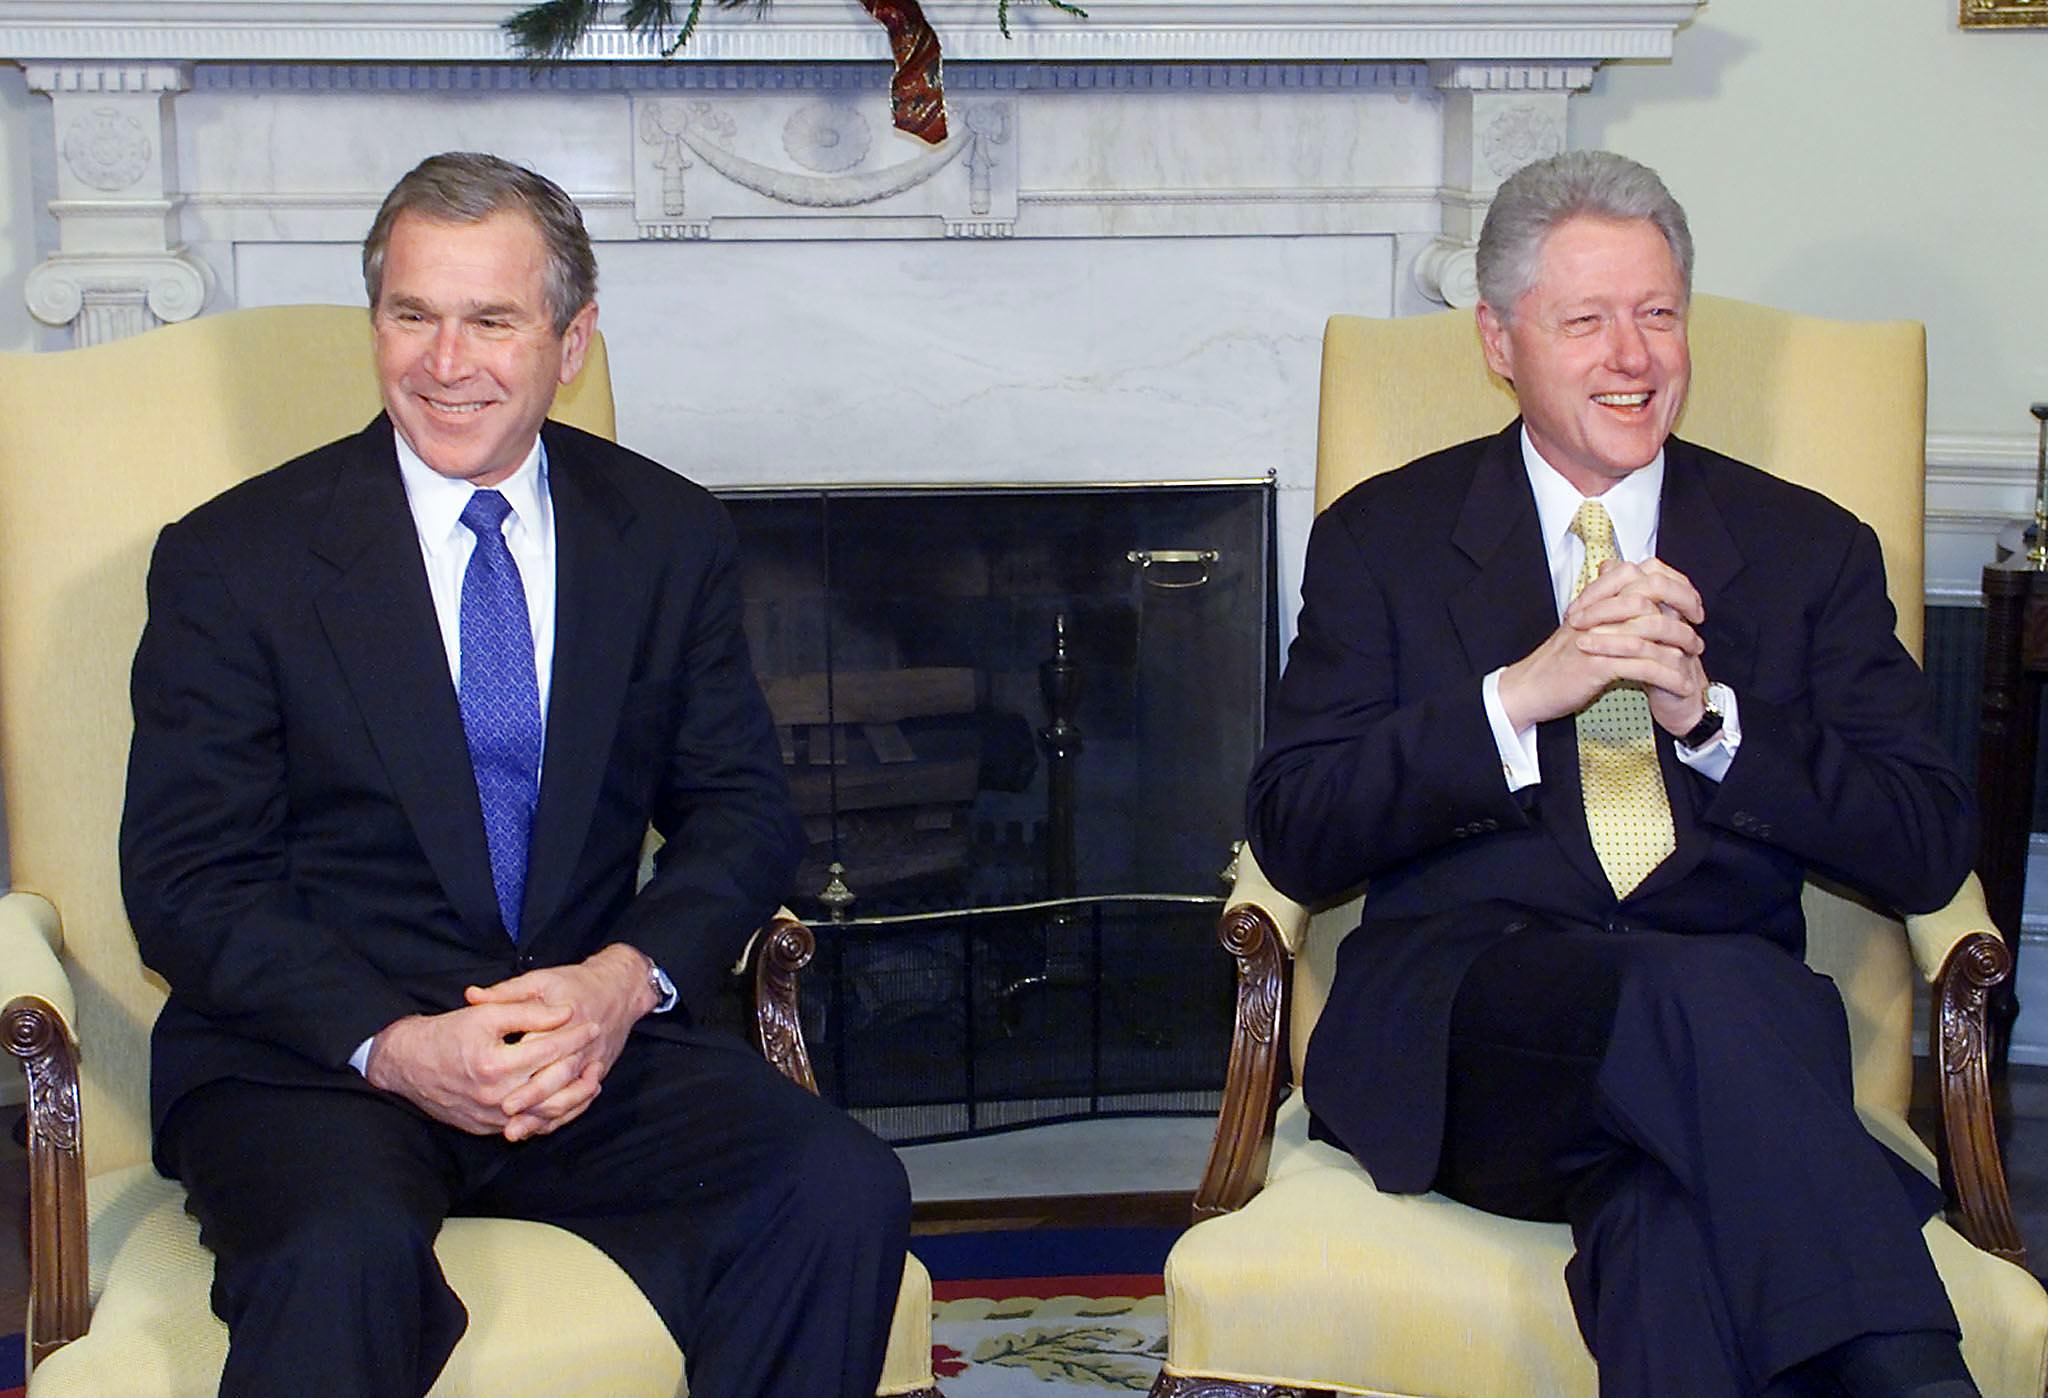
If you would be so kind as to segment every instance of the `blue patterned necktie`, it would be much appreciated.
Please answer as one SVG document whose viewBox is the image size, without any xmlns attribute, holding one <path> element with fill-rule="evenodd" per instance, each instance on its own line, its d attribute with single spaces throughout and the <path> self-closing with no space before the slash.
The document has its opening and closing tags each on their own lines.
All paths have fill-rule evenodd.
<svg viewBox="0 0 2048 1398">
<path fill-rule="evenodd" d="M 480 489 L 473 494 L 460 519 L 477 539 L 463 577 L 459 623 L 460 672 L 459 701 L 481 806 L 495 891 L 506 931 L 518 941 L 530 834 L 537 797 L 542 741 L 534 647 L 523 584 L 501 528 L 511 506 L 499 492 Z"/>
</svg>

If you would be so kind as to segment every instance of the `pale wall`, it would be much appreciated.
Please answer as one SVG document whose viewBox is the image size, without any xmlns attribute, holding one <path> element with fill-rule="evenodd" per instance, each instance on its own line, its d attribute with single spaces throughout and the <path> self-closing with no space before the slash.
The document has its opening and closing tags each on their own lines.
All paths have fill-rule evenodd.
<svg viewBox="0 0 2048 1398">
<path fill-rule="evenodd" d="M 1955 0 L 1858 0 L 1854 5 L 1796 0 L 1713 0 L 1677 38 L 1672 63 L 1610 65 L 1571 106 L 1571 144 L 1616 149 L 1656 167 L 1687 210 L 1698 248 L 1696 284 L 1700 289 L 1843 318 L 1912 318 L 1928 324 L 1930 351 L 1929 434 L 1991 433 L 2032 436 L 2028 403 L 2048 398 L 2048 83 L 2048 30 L 1961 31 Z"/>
</svg>

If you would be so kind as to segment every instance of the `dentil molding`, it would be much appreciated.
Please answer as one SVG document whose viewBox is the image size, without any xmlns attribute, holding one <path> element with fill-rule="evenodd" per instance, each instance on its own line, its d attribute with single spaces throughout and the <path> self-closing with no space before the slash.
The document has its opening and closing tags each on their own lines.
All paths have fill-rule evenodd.
<svg viewBox="0 0 2048 1398">
<path fill-rule="evenodd" d="M 1654 59 L 1670 56 L 1674 31 L 1694 15 L 1701 0 L 1553 0 L 1549 3 L 1477 3 L 1473 0 L 1097 0 L 1083 21 L 1028 2 L 1011 7 L 1009 39 L 999 31 L 993 0 L 930 0 L 925 6 L 950 60 L 1073 61 L 1467 60 Z M 386 60 L 499 61 L 519 58 L 500 25 L 519 6 L 499 0 L 96 0 L 0 0 L 0 55 L 22 60 L 95 58 L 352 62 Z M 885 35 L 845 0 L 775 0 L 764 12 L 713 12 L 698 28 L 682 58 L 686 61 L 888 60 Z M 570 61 L 655 61 L 662 57 L 656 44 L 609 24 L 592 29 Z"/>
</svg>

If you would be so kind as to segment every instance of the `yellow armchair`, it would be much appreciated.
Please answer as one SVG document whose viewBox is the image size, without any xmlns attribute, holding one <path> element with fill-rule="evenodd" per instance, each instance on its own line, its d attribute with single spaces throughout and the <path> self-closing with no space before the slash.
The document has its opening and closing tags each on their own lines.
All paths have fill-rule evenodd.
<svg viewBox="0 0 2048 1398">
<path fill-rule="evenodd" d="M 1349 1154 L 1308 1138 L 1306 1108 L 1283 1084 L 1300 1080 L 1303 1054 L 1334 974 L 1337 946 L 1358 920 L 1359 901 L 1311 911 L 1276 893 L 1246 852 L 1219 931 L 1239 967 L 1237 1025 L 1219 1130 L 1195 1206 L 1197 1220 L 1167 1261 L 1168 1357 L 1153 1398 L 1284 1398 L 1309 1394 L 1594 1394 L 1598 1382 L 1563 1286 L 1570 1229 L 1491 1216 L 1441 1197 L 1383 1195 Z M 1990 922 L 1974 875 L 1947 910 L 1901 921 L 1839 889 L 1807 886 L 1808 962 L 1838 981 L 1850 1014 L 1858 1107 L 1871 1130 L 1946 1188 L 1948 1218 L 1929 1221 L 1925 1234 L 1963 1326 L 1964 1357 L 1986 1394 L 2039 1398 L 2048 1379 L 2048 1297 L 2026 1272 L 1993 1130 L 1986 1072 L 1986 994 L 2010 973 L 2011 957 Z M 1925 352 L 1919 325 L 1834 323 L 1702 295 L 1692 303 L 1693 389 L 1679 434 L 1828 494 L 1868 522 L 1881 539 L 1902 642 L 1918 656 L 1922 632 Z M 1359 480 L 1456 441 L 1495 431 L 1516 412 L 1510 390 L 1486 371 L 1470 314 L 1450 313 L 1392 321 L 1333 317 L 1324 342 L 1317 495 L 1321 509 Z M 1930 986 L 1941 1152 L 1929 1152 L 1908 1128 L 1915 986 Z"/>
<path fill-rule="evenodd" d="M 144 619 L 143 577 L 158 528 L 239 480 L 362 426 L 379 408 L 365 312 L 343 306 L 305 306 L 224 313 L 86 351 L 0 357 L 0 749 L 15 889 L 0 899 L 0 1027 L 29 1077 L 31 1264 L 28 1328 L 31 1395 L 189 1395 L 216 1390 L 227 1336 L 207 1305 L 213 1267 L 177 1187 L 150 1167 L 146 1097 L 149 1031 L 165 991 L 140 962 L 119 895 L 115 841 L 130 723 L 126 677 Z M 433 1392 L 446 1395 L 527 1393 L 682 1394 L 682 1358 L 651 1306 L 610 1259 L 571 1233 L 527 1221 L 454 1219 L 442 1231 L 436 1252 L 473 1319 Z M 794 973 L 809 955 L 810 933 L 786 914 L 755 939 L 756 1024 L 765 1052 L 792 1077 L 811 1086 L 794 1012 Z M 907 1260 L 880 1393 L 932 1394 L 929 1278 L 916 1258 Z M 555 403 L 556 418 L 609 437 L 616 429 L 603 341 Z"/>
</svg>

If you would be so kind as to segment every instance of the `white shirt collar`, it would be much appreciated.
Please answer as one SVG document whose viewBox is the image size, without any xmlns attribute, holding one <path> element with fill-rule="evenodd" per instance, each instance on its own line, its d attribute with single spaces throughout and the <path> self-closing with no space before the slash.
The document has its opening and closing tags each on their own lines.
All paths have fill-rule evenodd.
<svg viewBox="0 0 2048 1398">
<path fill-rule="evenodd" d="M 423 547 L 434 553 L 447 544 L 461 527 L 459 518 L 477 488 L 469 483 L 442 475 L 424 462 L 394 427 L 397 457 L 403 484 Z M 539 436 L 513 475 L 493 488 L 503 495 L 511 509 L 513 521 L 538 529 L 547 488 L 545 456 Z"/>
<path fill-rule="evenodd" d="M 1597 498 L 1607 511 L 1614 526 L 1617 551 L 1625 561 L 1640 562 L 1651 555 L 1655 541 L 1666 455 L 1661 447 L 1655 457 L 1643 467 L 1626 476 Z M 1567 554 L 1571 538 L 1571 525 L 1585 496 L 1541 456 L 1524 426 L 1521 432 L 1522 458 L 1536 503 L 1547 558 L 1555 560 Z"/>
</svg>

